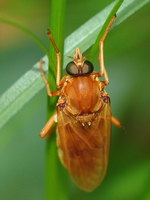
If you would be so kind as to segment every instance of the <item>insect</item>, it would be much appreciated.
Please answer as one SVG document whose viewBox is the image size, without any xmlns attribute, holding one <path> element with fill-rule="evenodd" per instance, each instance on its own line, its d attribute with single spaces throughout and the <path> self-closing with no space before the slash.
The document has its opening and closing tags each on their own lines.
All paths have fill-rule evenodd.
<svg viewBox="0 0 150 200">
<path fill-rule="evenodd" d="M 105 38 L 116 17 L 114 16 L 108 26 L 99 44 L 100 48 L 99 58 L 100 66 L 100 72 L 94 72 L 93 64 L 84 57 L 83 56 L 79 48 L 75 49 L 74 57 L 71 57 L 72 61 L 67 64 L 66 69 L 67 74 L 60 80 L 60 65 L 61 55 L 50 30 L 47 33 L 50 40 L 51 41 L 56 52 L 57 60 L 57 72 L 56 83 L 59 90 L 52 92 L 42 67 L 42 60 L 40 63 L 40 68 L 41 74 L 46 86 L 48 95 L 50 97 L 59 96 L 57 104 L 57 112 L 53 114 L 43 129 L 40 135 L 43 138 L 50 134 L 55 120 L 57 116 L 57 125 L 58 133 L 57 138 L 58 154 L 61 162 L 68 171 L 73 180 L 80 189 L 88 192 L 92 191 L 100 185 L 106 173 L 108 163 L 111 128 L 112 123 L 119 127 L 122 125 L 114 116 L 112 116 L 110 104 L 110 98 L 108 94 L 105 90 L 105 86 L 109 85 L 109 79 L 104 64 L 104 56 L 103 51 Z M 103 76 L 105 81 L 99 81 L 99 78 Z"/>
</svg>

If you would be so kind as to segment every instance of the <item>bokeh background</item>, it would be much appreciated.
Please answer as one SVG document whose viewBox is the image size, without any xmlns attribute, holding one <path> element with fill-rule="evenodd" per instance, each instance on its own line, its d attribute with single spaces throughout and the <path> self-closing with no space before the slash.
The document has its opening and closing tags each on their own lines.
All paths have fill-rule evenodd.
<svg viewBox="0 0 150 200">
<path fill-rule="evenodd" d="M 95 192 L 88 194 L 80 191 L 74 187 L 70 193 L 70 199 L 75 200 L 79 198 L 89 200 L 93 199 L 112 200 L 150 200 L 150 97 L 150 58 L 150 28 L 149 24 L 150 18 L 150 4 L 148 4 L 126 20 L 109 33 L 105 48 L 105 60 L 110 79 L 110 85 L 108 89 L 111 97 L 113 114 L 119 118 L 125 126 L 121 129 L 113 126 L 109 166 L 107 175 L 103 183 Z M 44 199 L 44 189 L 45 149 L 45 141 L 39 138 L 39 134 L 46 120 L 46 93 L 43 89 L 14 117 L 0 131 L 0 200 L 27 200 L 34 199 L 39 200 Z M 21 32 L 16 29 L 4 24 L 0 24 L 0 95 L 4 92 L 19 78 L 28 70 L 44 55 L 42 51 L 31 39 Z M 2 16 L 20 23 L 28 27 L 35 32 L 48 44 L 48 40 L 44 32 L 48 26 L 49 1 L 35 0 L 25 1 L 13 0 L 0 0 L 0 11 Z M 110 0 L 100 1 L 94 0 L 90 1 L 82 0 L 68 0 L 66 15 L 66 37 L 91 17 L 101 10 L 111 2 Z"/>
</svg>

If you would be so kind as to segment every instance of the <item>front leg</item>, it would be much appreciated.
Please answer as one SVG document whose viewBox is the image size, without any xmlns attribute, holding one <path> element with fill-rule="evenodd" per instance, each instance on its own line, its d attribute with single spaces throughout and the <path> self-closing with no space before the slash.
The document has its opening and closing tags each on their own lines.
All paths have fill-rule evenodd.
<svg viewBox="0 0 150 200">
<path fill-rule="evenodd" d="M 43 67 L 44 61 L 41 60 L 39 63 L 40 65 L 40 70 L 42 78 L 44 81 L 47 91 L 47 95 L 51 97 L 54 96 L 59 96 L 60 92 L 60 90 L 55 91 L 53 92 L 51 91 L 49 83 L 43 70 Z"/>
<path fill-rule="evenodd" d="M 47 31 L 47 34 L 50 40 L 51 41 L 56 53 L 57 63 L 57 67 L 56 82 L 57 88 L 61 87 L 60 86 L 60 82 L 61 70 L 61 54 L 56 44 L 53 36 L 49 28 Z"/>
<path fill-rule="evenodd" d="M 99 45 L 100 51 L 99 57 L 98 57 L 100 64 L 100 76 L 104 76 L 105 81 L 105 85 L 108 85 L 109 84 L 109 80 L 108 76 L 104 63 L 104 43 L 107 35 L 110 29 L 116 18 L 116 15 L 115 15 L 110 22 L 107 28 L 106 29 L 106 30 L 103 36 L 100 41 Z"/>
<path fill-rule="evenodd" d="M 44 138 L 49 138 L 51 135 L 53 131 L 54 127 L 55 126 L 53 126 L 56 121 L 57 123 L 57 113 L 55 112 L 50 118 L 43 129 L 42 130 L 40 134 L 41 137 Z"/>
<path fill-rule="evenodd" d="M 113 124 L 117 126 L 118 127 L 122 127 L 122 124 L 116 117 L 112 116 L 111 120 Z"/>
</svg>

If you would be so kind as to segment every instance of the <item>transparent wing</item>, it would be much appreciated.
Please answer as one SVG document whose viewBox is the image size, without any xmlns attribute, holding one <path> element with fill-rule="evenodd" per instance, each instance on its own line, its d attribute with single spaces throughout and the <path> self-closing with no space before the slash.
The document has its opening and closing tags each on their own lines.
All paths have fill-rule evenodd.
<svg viewBox="0 0 150 200">
<path fill-rule="evenodd" d="M 58 111 L 58 139 L 57 143 L 59 148 L 59 156 L 63 164 L 68 170 L 75 183 L 83 190 L 88 191 L 92 191 L 100 184 L 104 177 L 106 172 L 108 162 L 109 150 L 110 137 L 111 129 L 111 112 L 109 104 L 105 104 L 103 109 L 97 116 L 93 122 L 91 126 L 83 126 L 72 116 L 66 115 L 63 111 Z"/>
</svg>

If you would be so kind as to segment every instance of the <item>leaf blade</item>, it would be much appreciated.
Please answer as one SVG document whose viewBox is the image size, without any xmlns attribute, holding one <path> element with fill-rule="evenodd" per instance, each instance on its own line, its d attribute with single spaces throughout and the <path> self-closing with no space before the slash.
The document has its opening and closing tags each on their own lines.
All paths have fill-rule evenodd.
<svg viewBox="0 0 150 200">
<path fill-rule="evenodd" d="M 32 68 L 32 69 L 27 72 L 7 90 L 0 98 L 0 128 L 2 128 L 11 118 L 28 102 L 44 87 L 39 71 L 37 70 L 39 67 L 37 62 Z M 70 60 L 65 56 L 72 55 L 75 47 L 79 46 L 82 50 L 83 52 L 89 48 L 94 42 L 94 41 L 97 36 L 99 31 L 104 23 L 105 20 L 108 16 L 109 11 L 111 10 L 114 4 L 114 2 L 107 7 L 99 13 L 93 17 L 69 36 L 66 38 L 65 43 L 64 55 L 65 59 L 63 66 L 67 65 L 65 64 Z M 141 1 L 137 0 L 128 0 L 123 3 L 118 12 L 118 18 L 116 22 L 114 27 L 123 22 L 126 18 L 130 16 L 138 10 L 145 5 L 150 2 L 149 0 L 145 0 Z M 46 55 L 43 59 L 44 59 L 45 63 L 45 70 L 47 70 L 48 62 Z M 90 29 L 91 29 L 89 25 L 91 25 L 93 19 L 94 23 L 94 27 L 95 27 L 91 32 Z M 17 90 L 19 90 L 18 91 L 17 95 L 13 99 L 14 94 Z M 31 88 L 30 92 L 26 92 L 30 88 Z M 100 19 L 104 22 L 99 23 Z M 19 100 L 19 106 L 17 106 Z M 35 75 L 33 72 L 35 72 L 36 71 Z M 76 39 L 78 38 L 79 40 Z"/>
</svg>

